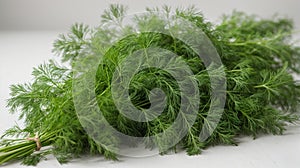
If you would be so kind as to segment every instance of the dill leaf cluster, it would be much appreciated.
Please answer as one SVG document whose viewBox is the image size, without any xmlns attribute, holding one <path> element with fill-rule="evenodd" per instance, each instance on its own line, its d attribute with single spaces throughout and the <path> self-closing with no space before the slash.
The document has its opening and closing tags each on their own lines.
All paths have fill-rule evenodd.
<svg viewBox="0 0 300 168">
<path fill-rule="evenodd" d="M 145 137 L 164 132 L 174 121 L 179 114 L 181 95 L 178 85 L 170 74 L 157 68 L 149 68 L 141 71 L 134 76 L 128 89 L 132 104 L 138 109 L 146 109 L 150 107 L 149 95 L 152 89 L 159 87 L 167 97 L 166 107 L 158 117 L 148 122 L 138 122 L 127 118 L 116 107 L 112 98 L 111 85 L 114 71 L 119 63 L 134 51 L 151 47 L 157 47 L 171 51 L 184 60 L 190 68 L 198 82 L 198 88 L 200 95 L 200 104 L 196 114 L 196 120 L 182 139 L 168 150 L 184 149 L 190 155 L 198 154 L 206 147 L 219 144 L 237 144 L 236 137 L 240 135 L 249 135 L 255 137 L 262 133 L 267 134 L 282 134 L 287 123 L 295 123 L 298 119 L 297 111 L 300 99 L 300 85 L 292 76 L 300 73 L 300 47 L 292 43 L 293 25 L 292 20 L 285 18 L 262 19 L 255 16 L 236 11 L 229 15 L 223 16 L 221 23 L 215 24 L 207 21 L 195 8 L 181 9 L 176 9 L 174 13 L 178 17 L 184 18 L 195 25 L 203 31 L 215 47 L 223 63 L 226 79 L 226 98 L 224 112 L 219 123 L 210 137 L 203 142 L 198 137 L 205 122 L 211 100 L 211 83 L 206 67 L 201 59 L 183 42 L 166 35 L 157 33 L 145 33 L 135 34 L 121 39 L 110 48 L 106 47 L 124 34 L 131 31 L 131 27 L 112 28 L 110 24 L 118 24 L 121 18 L 126 15 L 126 7 L 119 5 L 112 5 L 104 12 L 99 26 L 94 29 L 82 24 L 75 24 L 68 34 L 62 35 L 54 42 L 53 52 L 61 57 L 61 61 L 69 63 L 71 67 L 79 60 L 90 53 L 105 53 L 102 63 L 97 68 L 95 91 L 97 104 L 108 122 L 117 130 L 127 135 L 139 137 Z M 16 126 L 6 131 L 0 143 L 0 164 L 15 160 L 22 159 L 25 165 L 35 165 L 48 154 L 52 154 L 62 163 L 85 154 L 97 155 L 102 154 L 108 159 L 118 160 L 118 154 L 109 150 L 105 146 L 95 142 L 86 132 L 77 116 L 73 100 L 73 70 L 52 60 L 35 68 L 32 73 L 34 80 L 29 83 L 12 85 L 10 96 L 7 106 L 12 113 L 19 112 L 19 118 L 25 120 L 25 128 Z M 169 16 L 171 10 L 168 6 L 161 9 L 148 9 L 144 17 L 135 18 L 136 23 L 141 30 L 154 26 L 163 29 L 167 28 L 159 20 L 152 17 L 157 11 Z M 36 142 L 26 140 L 27 137 L 34 137 L 37 133 L 43 147 L 52 145 L 52 148 L 36 152 Z M 104 131 L 99 137 L 118 144 L 125 143 Z M 162 148 L 164 144 L 159 140 L 153 141 L 144 141 L 146 147 L 151 148 L 155 147 Z M 213 73 L 218 76 L 218 68 Z"/>
</svg>

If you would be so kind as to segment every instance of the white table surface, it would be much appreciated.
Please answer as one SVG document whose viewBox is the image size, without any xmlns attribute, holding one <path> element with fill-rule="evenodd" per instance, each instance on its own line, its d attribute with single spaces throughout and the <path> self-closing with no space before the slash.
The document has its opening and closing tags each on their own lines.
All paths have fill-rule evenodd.
<svg viewBox="0 0 300 168">
<path fill-rule="evenodd" d="M 40 163 L 37 167 L 43 168 L 52 167 L 79 168 L 83 167 L 96 168 L 114 168 L 165 167 L 179 167 L 216 168 L 220 167 L 225 168 L 295 168 L 300 166 L 300 126 L 289 126 L 283 136 L 264 135 L 255 140 L 250 137 L 244 137 L 239 139 L 239 146 L 219 146 L 211 147 L 203 151 L 202 155 L 192 156 L 187 156 L 184 151 L 175 154 L 171 154 L 163 156 L 158 155 L 150 157 L 140 158 L 121 157 L 119 162 L 107 161 L 102 157 L 86 157 L 74 160 L 67 164 L 61 165 L 57 162 L 53 156 L 50 156 L 48 160 Z M 16 32 L 4 31 L 0 32 L 0 122 L 0 134 L 15 124 L 16 122 L 22 125 L 22 121 L 18 121 L 17 115 L 10 115 L 6 106 L 6 101 L 9 97 L 9 86 L 12 84 L 28 82 L 32 79 L 31 74 L 32 68 L 51 58 L 54 58 L 51 52 L 53 42 L 57 37 L 60 32 L 36 31 L 23 31 Z M 17 163 L 3 166 L 9 168 L 17 168 L 26 167 Z"/>
</svg>

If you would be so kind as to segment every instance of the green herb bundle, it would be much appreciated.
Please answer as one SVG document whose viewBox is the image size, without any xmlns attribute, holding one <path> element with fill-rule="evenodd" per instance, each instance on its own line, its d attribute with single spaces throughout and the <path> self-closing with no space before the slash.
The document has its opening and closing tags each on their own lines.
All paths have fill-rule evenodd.
<svg viewBox="0 0 300 168">
<path fill-rule="evenodd" d="M 187 63 L 193 73 L 193 78 L 197 79 L 197 85 L 200 95 L 200 104 L 196 113 L 196 119 L 183 138 L 168 150 L 185 149 L 189 155 L 200 154 L 201 150 L 209 146 L 219 144 L 237 144 L 236 137 L 240 135 L 250 135 L 254 137 L 262 133 L 281 134 L 285 129 L 286 123 L 293 123 L 298 120 L 297 109 L 300 99 L 300 85 L 291 74 L 300 74 L 300 48 L 291 42 L 293 30 L 293 24 L 291 20 L 284 18 L 263 19 L 240 12 L 234 12 L 230 15 L 224 16 L 221 23 L 215 24 L 206 21 L 202 14 L 193 8 L 183 9 L 176 9 L 174 15 L 187 20 L 202 30 L 216 48 L 223 64 L 226 78 L 226 99 L 223 113 L 219 122 L 212 134 L 204 142 L 199 139 L 200 132 L 206 120 L 211 101 L 211 93 L 212 87 L 207 69 L 202 60 L 185 44 L 181 41 L 165 34 L 149 32 L 130 35 L 116 42 L 112 47 L 108 45 L 132 30 L 128 27 L 112 28 L 111 24 L 118 24 L 120 19 L 126 15 L 126 8 L 119 5 L 111 5 L 109 9 L 104 12 L 100 26 L 93 28 L 80 24 L 75 24 L 67 35 L 60 35 L 58 40 L 54 42 L 54 52 L 72 67 L 85 57 L 92 53 L 104 53 L 101 64 L 97 67 L 95 90 L 97 106 L 101 109 L 106 120 L 117 130 L 127 135 L 138 137 L 145 137 L 158 134 L 170 127 L 179 114 L 181 95 L 178 85 L 171 75 L 160 69 L 151 68 L 138 72 L 132 79 L 128 88 L 132 104 L 138 109 L 148 109 L 151 105 L 149 95 L 152 89 L 161 88 L 167 97 L 165 110 L 158 117 L 148 122 L 139 122 L 128 119 L 114 104 L 111 91 L 113 76 L 115 70 L 122 60 L 135 51 L 152 47 L 156 47 L 171 51 Z M 25 120 L 25 128 L 14 127 L 6 131 L 0 143 L 0 165 L 13 160 L 23 159 L 23 164 L 30 165 L 36 165 L 45 155 L 52 154 L 62 163 L 84 154 L 98 155 L 102 154 L 108 159 L 117 160 L 117 153 L 108 149 L 105 145 L 98 143 L 87 133 L 77 115 L 73 99 L 74 73 L 71 68 L 66 67 L 52 60 L 35 68 L 32 73 L 34 79 L 31 83 L 11 85 L 11 97 L 8 101 L 8 106 L 12 113 L 20 112 L 20 118 Z M 140 30 L 155 27 L 167 29 L 157 17 L 153 17 L 159 12 L 165 15 L 170 15 L 170 7 L 164 7 L 160 9 L 148 9 L 144 17 L 135 18 L 136 24 Z M 101 138 L 121 144 L 121 140 L 102 130 Z M 155 146 L 160 149 L 164 145 L 158 140 L 153 142 L 145 141 L 146 147 L 151 148 Z M 214 69 L 212 73 L 218 77 L 220 69 Z M 41 143 L 42 151 L 36 152 L 38 143 Z M 42 150 L 46 145 L 53 148 Z"/>
</svg>

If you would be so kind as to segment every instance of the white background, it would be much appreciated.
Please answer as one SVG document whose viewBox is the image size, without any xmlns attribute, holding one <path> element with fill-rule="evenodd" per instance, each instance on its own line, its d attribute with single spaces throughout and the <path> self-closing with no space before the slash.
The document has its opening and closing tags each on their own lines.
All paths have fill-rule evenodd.
<svg viewBox="0 0 300 168">
<path fill-rule="evenodd" d="M 264 16 L 271 16 L 275 13 L 279 13 L 293 18 L 296 22 L 297 26 L 300 27 L 300 18 L 299 16 L 300 12 L 299 8 L 300 4 L 300 0 L 86 0 L 88 1 L 80 0 L 4 0 L 0 0 L 0 29 L 13 30 L 57 30 L 61 31 L 66 29 L 75 22 L 83 22 L 92 25 L 97 25 L 100 15 L 105 8 L 107 8 L 110 3 L 121 3 L 128 6 L 131 13 L 144 11 L 145 7 L 154 7 L 164 5 L 175 6 L 181 6 L 186 7 L 190 5 L 194 5 L 202 11 L 208 19 L 215 20 L 225 13 L 229 13 L 235 9 Z"/>
<path fill-rule="evenodd" d="M 9 86 L 12 84 L 28 82 L 31 80 L 31 75 L 32 68 L 54 57 L 51 51 L 52 47 L 52 43 L 57 37 L 59 33 L 67 32 L 70 26 L 76 22 L 83 22 L 93 26 L 97 25 L 103 10 L 108 7 L 109 3 L 121 2 L 129 7 L 129 13 L 143 12 L 146 6 L 149 7 L 159 6 L 166 4 L 174 7 L 179 6 L 185 7 L 194 4 L 198 9 L 202 10 L 207 19 L 216 22 L 221 14 L 230 12 L 235 9 L 258 15 L 264 17 L 269 17 L 276 13 L 294 19 L 297 29 L 300 29 L 300 1 L 294 0 L 229 0 L 225 1 L 221 0 L 189 0 L 183 1 L 161 0 L 157 1 L 135 0 L 113 0 L 109 1 L 95 0 L 86 1 L 72 0 L 54 0 L 50 1 L 42 0 L 28 0 L 24 1 L 14 0 L 0 0 L 0 117 L 0 135 L 6 129 L 14 125 L 17 121 L 22 126 L 22 122 L 17 120 L 17 114 L 10 115 L 6 106 L 6 101 L 9 97 Z M 55 159 L 50 157 L 48 161 L 40 163 L 37 167 L 103 167 L 107 168 L 130 167 L 207 167 L 215 168 L 216 167 L 234 167 L 239 168 L 243 167 L 256 168 L 294 168 L 300 166 L 300 131 L 299 126 L 290 126 L 283 136 L 275 136 L 269 135 L 260 137 L 254 141 L 248 137 L 240 137 L 240 146 L 221 146 L 211 147 L 204 151 L 201 155 L 191 157 L 186 155 L 185 152 L 163 156 L 156 156 L 145 158 L 128 158 L 122 157 L 120 162 L 105 161 L 102 157 L 96 158 L 86 158 L 78 159 L 66 165 L 59 165 Z M 23 167 L 16 163 L 4 167 Z M 294 36 L 300 39 L 300 35 Z"/>
</svg>

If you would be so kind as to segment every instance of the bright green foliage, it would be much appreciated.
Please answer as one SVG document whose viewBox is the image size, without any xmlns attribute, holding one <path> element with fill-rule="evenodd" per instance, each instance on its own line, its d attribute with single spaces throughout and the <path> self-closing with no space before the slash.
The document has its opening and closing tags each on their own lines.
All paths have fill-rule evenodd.
<svg viewBox="0 0 300 168">
<path fill-rule="evenodd" d="M 123 116 L 114 105 L 111 95 L 111 81 L 116 66 L 128 55 L 137 50 L 152 47 L 159 47 L 173 52 L 184 59 L 190 67 L 198 81 L 201 100 L 196 122 L 189 130 L 186 136 L 175 146 L 171 149 L 184 148 L 189 155 L 199 154 L 203 148 L 217 144 L 237 144 L 235 137 L 242 134 L 256 136 L 261 133 L 282 134 L 288 121 L 292 123 L 298 120 L 296 112 L 300 101 L 300 86 L 291 74 L 300 74 L 300 47 L 296 46 L 290 41 L 293 29 L 292 21 L 285 18 L 261 19 L 255 16 L 250 16 L 240 12 L 235 12 L 231 15 L 224 17 L 222 22 L 218 25 L 205 21 L 204 17 L 193 8 L 176 10 L 175 14 L 190 21 L 203 30 L 216 48 L 224 65 L 227 80 L 226 103 L 222 118 L 213 134 L 204 142 L 199 141 L 199 135 L 206 117 L 211 102 L 210 97 L 211 88 L 208 74 L 201 60 L 188 46 L 179 40 L 159 33 L 142 33 L 129 36 L 119 41 L 111 48 L 107 48 L 109 44 L 123 35 L 131 31 L 131 27 L 124 27 L 120 30 L 111 28 L 108 24 L 119 24 L 121 17 L 126 14 L 126 8 L 120 5 L 112 5 L 110 9 L 104 12 L 100 26 L 92 29 L 80 24 L 75 24 L 68 35 L 60 35 L 54 44 L 54 52 L 61 56 L 63 62 L 68 62 L 72 65 L 86 52 L 101 53 L 105 53 L 102 64 L 98 66 L 97 81 L 95 88 L 98 104 L 110 124 L 119 131 L 129 135 L 142 137 L 156 134 L 162 132 L 168 128 L 179 114 L 180 90 L 170 74 L 156 68 L 140 71 L 132 80 L 129 91 L 133 105 L 139 109 L 147 109 L 150 105 L 148 95 L 152 89 L 158 87 L 162 89 L 168 97 L 167 107 L 159 117 L 149 122 L 140 122 L 133 121 Z M 117 159 L 116 155 L 97 143 L 86 134 L 77 117 L 74 106 L 72 88 L 72 70 L 51 61 L 34 69 L 33 73 L 34 81 L 29 84 L 15 85 L 11 86 L 11 97 L 8 101 L 8 106 L 12 112 L 20 111 L 20 118 L 25 119 L 25 128 L 20 130 L 17 126 L 8 130 L 3 138 L 11 136 L 16 136 L 22 139 L 11 140 L 2 140 L 0 151 L 0 164 L 15 159 L 24 159 L 24 164 L 31 165 L 36 165 L 45 154 L 53 153 L 61 162 L 65 162 L 74 157 L 78 157 L 82 154 L 102 154 L 109 159 Z M 141 18 L 136 18 L 136 23 L 142 31 L 152 26 L 164 28 L 159 21 L 150 16 L 159 9 L 147 9 L 148 14 Z M 34 136 L 37 131 L 40 135 L 41 141 L 43 146 L 53 145 L 53 149 L 47 150 L 40 154 L 33 154 L 36 143 L 23 140 L 23 138 Z M 150 147 L 163 145 L 158 142 L 146 142 L 146 146 Z M 171 9 L 164 6 L 162 12 L 168 15 Z M 214 74 L 219 75 L 216 69 Z"/>
</svg>

